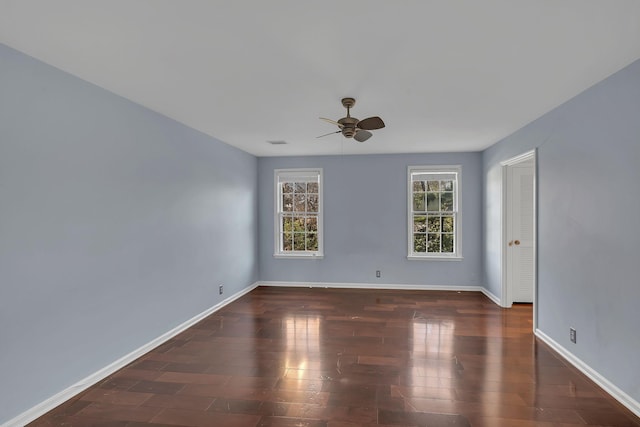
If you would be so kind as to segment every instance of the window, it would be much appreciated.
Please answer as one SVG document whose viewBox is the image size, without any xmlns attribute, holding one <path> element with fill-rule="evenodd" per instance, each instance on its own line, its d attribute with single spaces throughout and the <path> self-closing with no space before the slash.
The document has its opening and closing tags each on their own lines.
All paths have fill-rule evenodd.
<svg viewBox="0 0 640 427">
<path fill-rule="evenodd" d="M 275 238 L 275 257 L 322 257 L 323 253 L 322 236 L 322 169 L 292 169 L 290 170 L 275 170 L 276 199 L 275 206 L 276 211 Z"/>
<path fill-rule="evenodd" d="M 460 166 L 413 166 L 408 168 L 408 243 L 408 259 L 461 259 L 460 242 L 460 220 L 459 183 L 461 171 Z"/>
</svg>

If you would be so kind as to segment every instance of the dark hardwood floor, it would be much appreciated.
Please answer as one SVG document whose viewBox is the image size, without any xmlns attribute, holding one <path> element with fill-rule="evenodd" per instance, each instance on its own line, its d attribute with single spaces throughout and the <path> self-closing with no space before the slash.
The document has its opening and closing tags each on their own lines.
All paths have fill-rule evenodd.
<svg viewBox="0 0 640 427">
<path fill-rule="evenodd" d="M 227 306 L 110 377 L 30 424 L 34 426 L 170 426 L 352 427 L 359 426 L 497 427 L 546 426 L 550 427 L 591 426 L 640 427 L 639 420 L 533 336 L 531 305 L 518 305 L 504 311 L 479 293 L 283 288 L 260 288 Z"/>
</svg>

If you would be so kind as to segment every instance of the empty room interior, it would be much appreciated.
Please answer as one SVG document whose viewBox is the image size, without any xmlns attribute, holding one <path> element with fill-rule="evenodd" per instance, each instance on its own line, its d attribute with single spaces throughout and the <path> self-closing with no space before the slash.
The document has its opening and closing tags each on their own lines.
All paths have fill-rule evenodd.
<svg viewBox="0 0 640 427">
<path fill-rule="evenodd" d="M 305 426 L 309 427 L 402 426 L 640 426 L 640 225 L 640 2 L 628 0 L 506 1 L 213 1 L 0 0 L 0 426 Z"/>
</svg>

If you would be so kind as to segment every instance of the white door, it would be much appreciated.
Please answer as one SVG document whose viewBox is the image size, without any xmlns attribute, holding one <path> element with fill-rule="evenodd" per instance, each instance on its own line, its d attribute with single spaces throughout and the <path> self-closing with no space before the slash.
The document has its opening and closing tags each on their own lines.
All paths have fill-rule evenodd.
<svg viewBox="0 0 640 427">
<path fill-rule="evenodd" d="M 534 192 L 534 164 L 532 159 L 520 163 L 508 166 L 507 193 L 507 274 L 512 302 L 533 303 L 534 275 Z"/>
</svg>

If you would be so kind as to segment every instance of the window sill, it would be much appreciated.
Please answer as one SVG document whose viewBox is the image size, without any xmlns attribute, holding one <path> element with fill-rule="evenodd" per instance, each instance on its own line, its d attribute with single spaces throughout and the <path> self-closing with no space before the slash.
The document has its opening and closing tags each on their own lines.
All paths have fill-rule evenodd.
<svg viewBox="0 0 640 427">
<path fill-rule="evenodd" d="M 283 259 L 301 259 L 306 260 L 323 259 L 323 254 L 319 254 L 315 253 L 311 254 L 294 254 L 278 253 L 274 253 L 273 256 L 274 258 Z"/>
<path fill-rule="evenodd" d="M 424 256 L 410 255 L 406 257 L 408 260 L 427 261 L 462 261 L 464 257 L 460 256 Z"/>
</svg>

